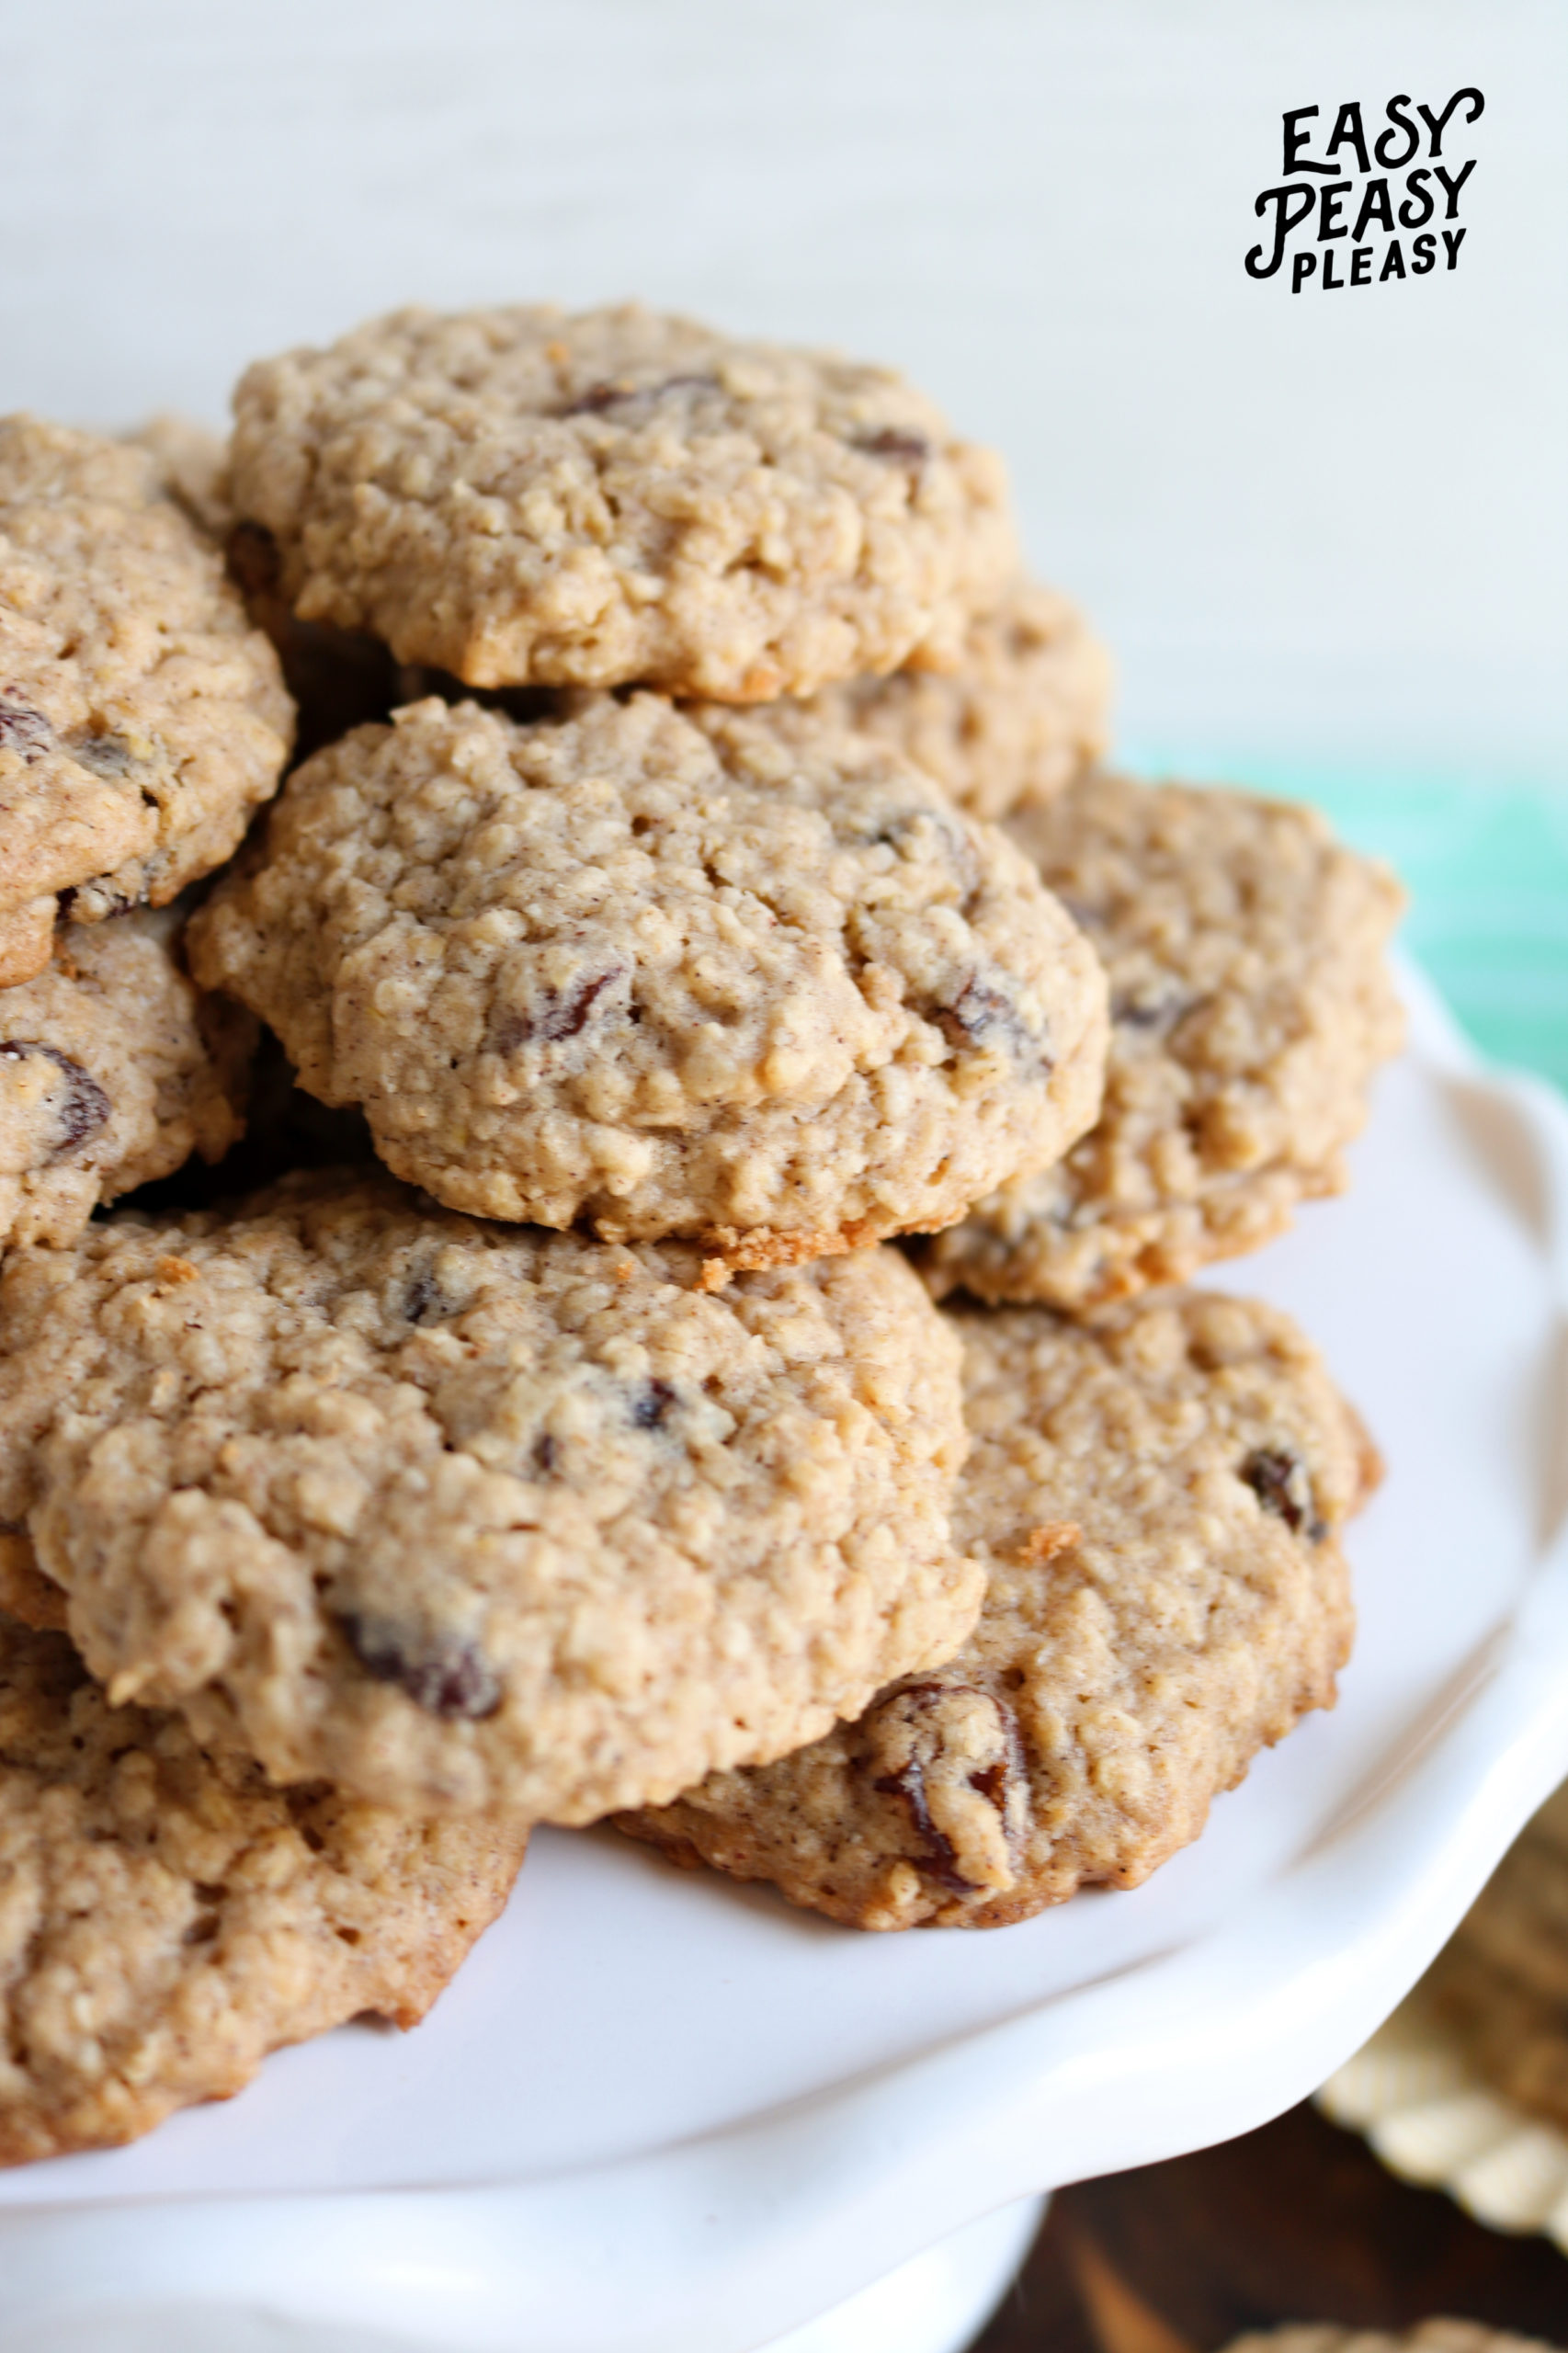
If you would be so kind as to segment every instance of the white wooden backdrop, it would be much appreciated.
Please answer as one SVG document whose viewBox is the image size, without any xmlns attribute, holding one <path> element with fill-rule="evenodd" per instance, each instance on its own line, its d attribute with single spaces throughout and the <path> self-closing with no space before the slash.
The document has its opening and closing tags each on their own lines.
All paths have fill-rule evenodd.
<svg viewBox="0 0 1568 2353">
<path fill-rule="evenodd" d="M 1568 7 L 1547 0 L 0 0 L 0 404 L 112 423 L 170 404 L 219 418 L 232 378 L 250 355 L 326 335 L 397 301 L 641 295 L 746 329 L 829 342 L 903 363 L 1012 460 L 1035 563 L 1089 606 L 1119 653 L 1124 736 L 1182 759 L 1517 778 L 1568 776 Z M 1278 177 L 1281 109 L 1408 91 L 1437 104 L 1466 82 L 1485 90 L 1461 267 L 1410 284 L 1297 298 L 1244 277 L 1255 193 Z"/>
</svg>

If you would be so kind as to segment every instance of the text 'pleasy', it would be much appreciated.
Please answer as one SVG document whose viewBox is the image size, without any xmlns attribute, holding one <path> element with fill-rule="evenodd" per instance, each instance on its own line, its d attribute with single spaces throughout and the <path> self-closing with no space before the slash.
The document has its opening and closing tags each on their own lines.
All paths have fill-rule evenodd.
<svg viewBox="0 0 1568 2353">
<path fill-rule="evenodd" d="M 1271 278 L 1280 271 L 1289 252 L 1292 294 L 1313 283 L 1326 290 L 1428 274 L 1437 266 L 1439 238 L 1448 270 L 1456 269 L 1466 230 L 1459 222 L 1460 196 L 1477 165 L 1473 155 L 1460 162 L 1444 149 L 1445 136 L 1457 115 L 1460 124 L 1474 124 L 1485 103 L 1479 88 L 1469 85 L 1455 92 L 1438 111 L 1399 93 L 1383 108 L 1387 125 L 1369 142 L 1358 101 L 1340 105 L 1324 146 L 1313 152 L 1322 109 L 1313 105 L 1283 113 L 1283 182 L 1259 192 L 1253 210 L 1267 225 L 1267 237 L 1245 253 L 1245 272 L 1255 279 Z"/>
</svg>

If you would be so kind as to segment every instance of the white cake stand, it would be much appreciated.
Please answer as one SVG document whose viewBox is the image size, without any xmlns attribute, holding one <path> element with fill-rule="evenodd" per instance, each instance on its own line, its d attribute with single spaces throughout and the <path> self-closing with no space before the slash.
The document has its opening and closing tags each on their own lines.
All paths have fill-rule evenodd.
<svg viewBox="0 0 1568 2353">
<path fill-rule="evenodd" d="M 1369 2035 L 1429 1961 L 1528 1814 L 1568 1768 L 1568 1110 L 1547 1087 L 1483 1069 L 1420 982 L 1412 980 L 1413 1051 L 1385 1076 L 1347 1199 L 1305 1211 L 1295 1234 L 1228 1275 L 1301 1315 L 1389 1454 L 1390 1481 L 1351 1538 L 1362 1622 L 1338 1710 L 1309 1722 L 1216 1807 L 1206 1836 L 1133 1894 L 1092 1894 L 1009 1930 L 865 1937 L 791 1911 L 767 1891 L 678 1873 L 610 1834 L 540 1836 L 509 1911 L 426 2025 L 406 2039 L 356 2027 L 274 2059 L 238 2101 L 186 2114 L 138 2146 L 0 2176 L 0 2353 L 444 2347 L 511 2353 L 742 2353 L 813 2321 L 801 2353 L 949 2353 L 995 2300 L 1050 2186 L 1173 2154 L 1253 2128 L 1312 2089 Z"/>
</svg>

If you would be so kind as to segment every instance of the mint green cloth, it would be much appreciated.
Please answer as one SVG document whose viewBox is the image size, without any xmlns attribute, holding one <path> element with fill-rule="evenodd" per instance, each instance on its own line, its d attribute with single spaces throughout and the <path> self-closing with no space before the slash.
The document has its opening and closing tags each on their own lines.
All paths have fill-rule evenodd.
<svg viewBox="0 0 1568 2353">
<path fill-rule="evenodd" d="M 1155 754 L 1125 756 L 1133 773 L 1228 781 L 1315 802 L 1348 840 L 1389 860 L 1412 895 L 1403 937 L 1481 1050 L 1498 1061 L 1543 1074 L 1568 1090 L 1568 786 L 1319 775 L 1278 763 L 1249 767 Z"/>
</svg>

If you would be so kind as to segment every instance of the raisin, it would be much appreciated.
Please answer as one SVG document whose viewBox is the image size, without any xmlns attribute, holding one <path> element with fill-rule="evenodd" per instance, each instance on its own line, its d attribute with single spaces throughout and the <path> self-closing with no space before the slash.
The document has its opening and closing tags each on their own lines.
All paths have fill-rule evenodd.
<svg viewBox="0 0 1568 2353">
<path fill-rule="evenodd" d="M 1036 1059 L 1048 1073 L 1053 1066 L 1052 1058 L 1023 1022 L 1011 1000 L 1000 990 L 971 972 L 951 1005 L 936 1009 L 933 1018 L 952 1045 L 960 1049 L 972 1043 L 983 1047 L 1002 1040 L 1017 1060 Z"/>
<path fill-rule="evenodd" d="M 47 718 L 17 697 L 13 688 L 0 692 L 0 751 L 8 750 L 18 752 L 26 764 L 32 765 L 54 745 L 54 732 Z"/>
<path fill-rule="evenodd" d="M 981 1040 L 987 1030 L 1016 1021 L 1013 1006 L 1001 992 L 971 974 L 951 1006 L 938 1008 L 936 1015 L 937 1025 L 956 1047 Z"/>
<path fill-rule="evenodd" d="M 632 1418 L 636 1427 L 646 1429 L 659 1427 L 676 1401 L 676 1392 L 670 1383 L 660 1378 L 653 1378 L 644 1384 L 632 1407 Z"/>
<path fill-rule="evenodd" d="M 416 1325 L 439 1320 L 449 1312 L 449 1304 L 433 1275 L 426 1267 L 416 1272 L 410 1280 L 403 1301 L 402 1312 L 405 1320 Z"/>
<path fill-rule="evenodd" d="M 872 844 L 893 847 L 901 856 L 913 858 L 930 857 L 934 835 L 964 895 L 966 909 L 980 883 L 980 870 L 973 845 L 961 819 L 930 807 L 895 812 L 877 821 L 871 830 L 859 834 L 858 839 Z"/>
<path fill-rule="evenodd" d="M 652 385 L 642 386 L 611 381 L 593 384 L 559 413 L 567 416 L 587 414 L 602 414 L 619 405 L 656 401 L 669 392 L 687 389 L 718 390 L 718 378 L 707 373 L 676 374 Z"/>
<path fill-rule="evenodd" d="M 924 436 L 915 432 L 884 427 L 873 434 L 856 438 L 853 446 L 869 454 L 916 465 L 923 464 L 931 455 L 929 441 Z"/>
<path fill-rule="evenodd" d="M 1152 977 L 1112 995 L 1111 1020 L 1126 1029 L 1153 1032 L 1167 1031 L 1189 1009 L 1192 1000 L 1169 977 Z"/>
<path fill-rule="evenodd" d="M 549 1000 L 535 1022 L 535 1034 L 546 1042 L 555 1042 L 580 1034 L 591 1017 L 598 999 L 624 972 L 626 968 L 617 964 L 597 976 L 576 983 L 568 991 Z"/>
<path fill-rule="evenodd" d="M 562 991 L 547 991 L 538 1010 L 512 1015 L 498 1026 L 492 1038 L 494 1051 L 510 1054 L 528 1042 L 557 1043 L 576 1036 L 587 1026 L 602 995 L 628 972 L 628 966 L 616 962 L 598 974 L 580 978 Z"/>
<path fill-rule="evenodd" d="M 950 1841 L 936 1828 L 928 1811 L 924 1768 L 919 1756 L 914 1756 L 896 1772 L 876 1778 L 871 1784 L 878 1791 L 900 1797 L 905 1803 L 921 1847 L 920 1866 L 923 1872 L 950 1893 L 962 1895 L 972 1892 L 971 1883 L 958 1871 L 956 1852 Z"/>
<path fill-rule="evenodd" d="M 1008 1789 L 1008 1761 L 999 1758 L 995 1763 L 974 1771 L 969 1778 L 971 1786 L 979 1791 L 1000 1813 L 1004 1812 L 1006 1804 Z"/>
<path fill-rule="evenodd" d="M 1263 1507 L 1281 1518 L 1292 1532 L 1305 1532 L 1312 1542 L 1322 1541 L 1328 1532 L 1327 1523 L 1318 1514 L 1309 1472 L 1301 1458 L 1284 1448 L 1260 1448 L 1249 1454 L 1240 1470 L 1241 1480 L 1254 1491 Z"/>
<path fill-rule="evenodd" d="M 631 396 L 633 388 L 610 381 L 602 381 L 591 385 L 559 413 L 565 416 L 587 414 L 599 414 Z"/>
<path fill-rule="evenodd" d="M 462 1636 L 436 1629 L 421 1634 L 398 1628 L 384 1620 L 353 1612 L 339 1613 L 338 1623 L 353 1653 L 374 1680 L 396 1683 L 419 1708 L 438 1717 L 483 1720 L 494 1714 L 502 1705 L 501 1679 L 475 1644 Z"/>
<path fill-rule="evenodd" d="M 548 1476 L 553 1474 L 557 1464 L 559 1449 L 557 1441 L 550 1433 L 543 1433 L 535 1442 L 533 1456 L 535 1466 L 541 1475 Z"/>
<path fill-rule="evenodd" d="M 65 1082 L 62 1099 L 54 1107 L 61 1139 L 51 1147 L 51 1158 L 58 1158 L 72 1151 L 102 1128 L 110 1116 L 111 1105 L 108 1096 L 89 1072 L 46 1042 L 29 1040 L 0 1040 L 0 1064 L 20 1063 L 31 1055 L 41 1055 L 55 1066 Z"/>
<path fill-rule="evenodd" d="M 891 1768 L 872 1778 L 874 1789 L 902 1800 L 920 1844 L 920 1869 L 949 1892 L 960 1895 L 1011 1883 L 1011 1858 L 1028 1820 L 1028 1783 L 1022 1743 L 1012 1710 L 1000 1698 L 971 1684 L 931 1680 L 908 1684 L 892 1693 L 867 1719 L 870 1759 Z M 987 1832 L 977 1824 L 970 1791 L 983 1799 L 999 1819 Z"/>
</svg>

